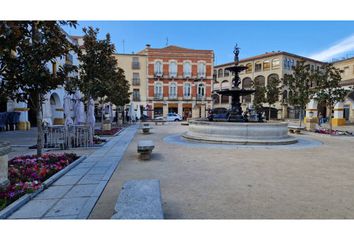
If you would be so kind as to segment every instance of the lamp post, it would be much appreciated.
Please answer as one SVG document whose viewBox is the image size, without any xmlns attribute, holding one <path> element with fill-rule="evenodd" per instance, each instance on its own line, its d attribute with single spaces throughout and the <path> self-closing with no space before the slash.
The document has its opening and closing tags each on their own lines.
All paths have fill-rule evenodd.
<svg viewBox="0 0 354 240">
<path fill-rule="evenodd" d="M 196 101 L 195 106 L 197 109 L 198 99 L 198 87 L 199 89 L 198 83 L 202 81 L 202 79 L 198 79 L 198 78 L 194 80 L 196 89 Z M 201 117 L 201 110 L 199 107 L 199 117 Z"/>
</svg>

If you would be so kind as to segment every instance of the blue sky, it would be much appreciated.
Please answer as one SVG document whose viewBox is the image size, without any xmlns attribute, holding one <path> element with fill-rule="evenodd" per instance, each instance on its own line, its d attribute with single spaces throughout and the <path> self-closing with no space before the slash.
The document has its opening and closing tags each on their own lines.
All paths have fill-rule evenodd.
<svg viewBox="0 0 354 240">
<path fill-rule="evenodd" d="M 220 64 L 234 60 L 233 59 L 232 49 L 237 42 L 241 48 L 240 59 L 272 51 L 285 51 L 322 60 L 330 60 L 335 57 L 341 57 L 347 54 L 354 54 L 354 21 L 79 21 L 80 26 L 76 29 L 71 29 L 65 28 L 68 33 L 74 35 L 82 35 L 82 27 L 89 26 L 100 28 L 100 37 L 104 37 L 105 33 L 110 33 L 118 53 L 123 53 L 123 39 L 124 41 L 124 53 L 131 53 L 144 49 L 146 42 L 157 48 L 166 46 L 167 38 L 169 45 L 177 45 L 182 47 L 198 49 L 210 49 L 215 51 L 215 63 Z"/>
</svg>

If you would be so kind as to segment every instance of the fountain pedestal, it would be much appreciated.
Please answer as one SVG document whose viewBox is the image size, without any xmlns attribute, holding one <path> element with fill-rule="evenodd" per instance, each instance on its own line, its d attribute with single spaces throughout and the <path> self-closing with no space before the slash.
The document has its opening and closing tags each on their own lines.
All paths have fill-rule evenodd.
<svg viewBox="0 0 354 240">
<path fill-rule="evenodd" d="M 4 188 L 9 184 L 8 175 L 8 154 L 11 150 L 10 145 L 8 142 L 0 142 L 0 190 Z"/>
</svg>

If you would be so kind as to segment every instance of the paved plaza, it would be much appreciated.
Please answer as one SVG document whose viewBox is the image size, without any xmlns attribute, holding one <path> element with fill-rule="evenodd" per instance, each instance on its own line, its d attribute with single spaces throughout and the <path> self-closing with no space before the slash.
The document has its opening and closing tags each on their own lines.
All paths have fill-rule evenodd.
<svg viewBox="0 0 354 240">
<path fill-rule="evenodd" d="M 114 212 L 114 208 L 123 183 L 128 180 L 141 179 L 160 179 L 164 216 L 168 219 L 304 219 L 312 218 L 337 219 L 354 218 L 354 151 L 352 147 L 354 143 L 354 137 L 321 135 L 307 132 L 297 136 L 300 142 L 293 145 L 271 146 L 223 145 L 189 142 L 179 136 L 189 128 L 179 123 L 169 122 L 164 125 L 154 126 L 150 134 L 142 134 L 137 125 L 132 125 L 99 149 L 75 150 L 87 155 L 86 159 L 72 169 L 53 184 L 9 217 L 11 219 L 110 219 Z M 155 148 L 149 161 L 138 160 L 137 146 L 138 140 L 154 140 Z M 345 130 L 351 130 L 351 125 Z M 17 134 L 27 134 L 18 131 Z"/>
<path fill-rule="evenodd" d="M 354 218 L 354 162 L 353 137 L 334 137 L 322 135 L 305 133 L 300 136 L 305 141 L 318 143 L 308 147 L 258 147 L 246 146 L 219 148 L 198 144 L 188 146 L 183 144 L 173 143 L 165 140 L 169 137 L 187 131 L 188 126 L 182 126 L 178 123 L 169 123 L 162 126 L 155 126 L 150 135 L 137 134 L 126 151 L 119 167 L 112 176 L 89 218 L 99 219 L 110 218 L 114 211 L 114 207 L 121 187 L 124 181 L 135 179 L 160 179 L 164 213 L 166 219 L 290 219 L 327 218 Z M 144 139 L 151 139 L 156 143 L 150 161 L 138 161 L 137 142 Z"/>
</svg>

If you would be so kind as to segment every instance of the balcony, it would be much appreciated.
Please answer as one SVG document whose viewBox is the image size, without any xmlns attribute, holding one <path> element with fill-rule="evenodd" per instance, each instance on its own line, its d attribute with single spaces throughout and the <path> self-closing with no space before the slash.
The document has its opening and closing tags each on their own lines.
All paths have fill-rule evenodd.
<svg viewBox="0 0 354 240">
<path fill-rule="evenodd" d="M 183 74 L 184 78 L 191 78 L 192 74 L 191 76 L 191 72 L 184 72 Z"/>
<path fill-rule="evenodd" d="M 169 100 L 177 100 L 177 95 L 169 95 Z"/>
<path fill-rule="evenodd" d="M 140 101 L 140 95 L 133 95 L 133 101 Z"/>
<path fill-rule="evenodd" d="M 133 86 L 140 86 L 140 78 L 133 78 L 132 83 Z"/>
<path fill-rule="evenodd" d="M 205 100 L 205 96 L 204 95 L 200 95 L 198 94 L 196 98 L 197 101 L 201 101 Z"/>
<path fill-rule="evenodd" d="M 197 74 L 198 78 L 205 78 L 205 73 L 202 72 Z"/>
<path fill-rule="evenodd" d="M 162 77 L 163 75 L 163 73 L 161 72 L 155 72 L 154 75 L 156 77 Z"/>
<path fill-rule="evenodd" d="M 169 75 L 170 78 L 176 78 L 177 76 L 177 72 L 170 72 Z"/>
<path fill-rule="evenodd" d="M 140 69 L 140 62 L 132 62 L 132 69 Z"/>
<path fill-rule="evenodd" d="M 158 93 L 154 95 L 154 100 L 163 100 L 163 96 L 162 93 Z"/>
<path fill-rule="evenodd" d="M 191 98 L 191 95 L 183 95 L 183 99 L 188 100 L 192 99 Z"/>
</svg>

